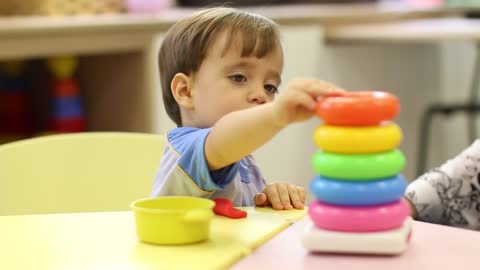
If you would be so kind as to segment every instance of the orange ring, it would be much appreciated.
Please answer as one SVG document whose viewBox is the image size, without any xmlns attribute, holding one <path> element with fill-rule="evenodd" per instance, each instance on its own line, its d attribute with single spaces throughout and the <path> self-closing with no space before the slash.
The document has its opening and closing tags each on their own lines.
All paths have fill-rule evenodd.
<svg viewBox="0 0 480 270">
<path fill-rule="evenodd" d="M 368 126 L 377 125 L 384 121 L 393 120 L 401 109 L 397 97 L 387 92 L 375 91 L 364 91 L 362 92 L 353 92 L 345 93 L 339 96 L 332 96 L 321 99 L 317 104 L 317 115 L 329 125 L 350 126 Z"/>
</svg>

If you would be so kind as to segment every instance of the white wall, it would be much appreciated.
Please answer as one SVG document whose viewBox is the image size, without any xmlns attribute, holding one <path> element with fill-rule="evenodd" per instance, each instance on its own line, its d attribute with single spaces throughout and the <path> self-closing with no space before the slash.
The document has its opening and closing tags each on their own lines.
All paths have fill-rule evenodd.
<svg viewBox="0 0 480 270">
<path fill-rule="evenodd" d="M 473 74 L 474 65 L 476 54 L 476 46 L 471 42 L 451 42 L 442 44 L 441 48 L 442 70 L 440 70 L 439 76 L 443 83 L 441 89 L 441 93 L 443 100 L 453 102 L 464 102 L 469 99 L 471 83 L 474 75 L 480 76 L 480 74 Z M 444 151 L 442 157 L 443 161 L 456 155 L 463 149 L 473 142 L 468 139 L 467 118 L 465 115 L 459 114 L 453 117 L 436 119 L 435 124 L 439 131 L 443 133 L 445 137 L 445 142 L 442 146 Z M 437 165 L 441 162 L 437 160 Z"/>
</svg>

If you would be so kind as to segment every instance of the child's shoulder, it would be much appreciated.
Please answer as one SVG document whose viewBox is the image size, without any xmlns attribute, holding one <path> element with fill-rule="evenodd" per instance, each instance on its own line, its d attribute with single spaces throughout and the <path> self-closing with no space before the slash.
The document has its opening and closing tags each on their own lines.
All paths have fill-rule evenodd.
<svg viewBox="0 0 480 270">
<path fill-rule="evenodd" d="M 182 136 L 202 130 L 201 128 L 191 127 L 178 127 L 167 131 L 167 135 L 169 139 L 172 138 L 182 137 Z"/>
<path fill-rule="evenodd" d="M 202 134 L 208 134 L 211 128 L 207 128 L 187 127 L 178 127 L 167 131 L 167 136 L 169 140 L 183 139 L 187 137 L 187 138 L 193 136 L 202 136 Z"/>
<path fill-rule="evenodd" d="M 168 143 L 178 152 L 183 152 L 194 145 L 200 144 L 203 146 L 205 140 L 211 129 L 209 128 L 184 127 L 179 127 L 168 131 L 166 136 L 168 139 Z"/>
</svg>

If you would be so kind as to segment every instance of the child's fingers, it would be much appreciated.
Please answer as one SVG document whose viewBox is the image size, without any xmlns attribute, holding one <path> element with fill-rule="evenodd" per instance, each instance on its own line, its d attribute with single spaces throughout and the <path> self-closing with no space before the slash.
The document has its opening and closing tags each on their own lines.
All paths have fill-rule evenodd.
<svg viewBox="0 0 480 270">
<path fill-rule="evenodd" d="M 297 186 L 296 188 L 299 194 L 300 199 L 303 205 L 304 203 L 305 205 L 306 197 L 306 193 L 304 188 L 303 187 L 299 187 Z"/>
<path fill-rule="evenodd" d="M 303 89 L 305 91 L 315 98 L 328 96 L 339 95 L 343 94 L 345 90 L 337 88 L 333 86 L 322 87 L 321 83 L 316 85 L 314 84 L 308 87 Z"/>
<path fill-rule="evenodd" d="M 255 205 L 258 206 L 266 206 L 267 202 L 267 195 L 264 193 L 257 193 L 254 198 Z"/>
<path fill-rule="evenodd" d="M 335 85 L 324 81 L 318 80 L 314 80 L 314 81 L 310 83 L 307 87 L 307 89 L 310 89 L 314 91 L 318 91 L 324 95 L 327 94 L 339 92 L 344 92 L 344 90 L 339 87 Z"/>
<path fill-rule="evenodd" d="M 317 97 L 320 98 L 336 97 L 340 97 L 345 96 L 345 92 L 334 92 L 326 94 L 321 97 Z"/>
<path fill-rule="evenodd" d="M 292 209 L 291 201 L 289 192 L 288 188 L 286 184 L 277 184 L 277 189 L 283 209 L 288 210 Z"/>
<path fill-rule="evenodd" d="M 309 110 L 314 110 L 316 107 L 316 100 L 314 99 L 310 96 L 309 95 L 299 91 L 292 93 L 291 101 L 297 106 L 299 105 Z"/>
<path fill-rule="evenodd" d="M 306 92 L 310 95 L 314 97 L 336 94 L 345 92 L 343 89 L 333 84 L 324 81 L 313 79 L 300 79 L 294 81 L 290 86 L 291 88 L 300 90 Z"/>
<path fill-rule="evenodd" d="M 295 209 L 303 209 L 304 207 L 303 203 L 300 197 L 299 191 L 295 185 L 290 184 L 286 187 L 288 187 L 288 191 L 290 196 L 290 199 Z"/>
<path fill-rule="evenodd" d="M 268 188 L 265 190 L 265 194 L 266 192 L 268 202 L 271 204 L 273 209 L 278 210 L 282 210 L 283 208 L 280 198 L 278 193 L 277 188 L 273 187 L 272 188 Z"/>
</svg>

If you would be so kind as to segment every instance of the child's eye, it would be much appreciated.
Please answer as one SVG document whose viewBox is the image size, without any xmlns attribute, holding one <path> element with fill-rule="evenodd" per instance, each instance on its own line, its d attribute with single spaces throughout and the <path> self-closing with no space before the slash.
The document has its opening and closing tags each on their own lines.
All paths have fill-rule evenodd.
<svg viewBox="0 0 480 270">
<path fill-rule="evenodd" d="M 229 77 L 230 79 L 236 82 L 246 82 L 247 80 L 247 79 L 244 75 L 238 74 L 230 76 Z"/>
<path fill-rule="evenodd" d="M 265 90 L 268 92 L 273 94 L 278 93 L 278 88 L 276 86 L 269 84 L 265 84 L 267 85 L 264 85 Z"/>
</svg>

